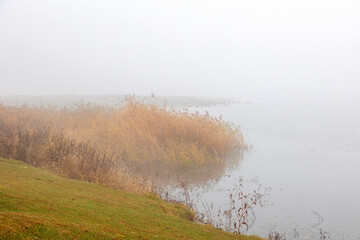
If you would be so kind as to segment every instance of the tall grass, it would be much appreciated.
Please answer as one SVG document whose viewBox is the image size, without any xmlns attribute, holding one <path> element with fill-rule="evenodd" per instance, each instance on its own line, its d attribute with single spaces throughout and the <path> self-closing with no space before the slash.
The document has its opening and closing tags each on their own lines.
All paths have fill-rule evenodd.
<svg viewBox="0 0 360 240">
<path fill-rule="evenodd" d="M 209 177 L 213 174 L 220 174 L 231 162 L 232 157 L 247 148 L 242 135 L 238 128 L 219 118 L 177 110 L 165 106 L 161 107 L 137 101 L 134 97 L 128 97 L 116 107 L 79 103 L 75 107 L 61 109 L 23 106 L 19 107 L 7 107 L 0 105 L 0 156 L 13 158 L 27 162 L 35 166 L 40 166 L 52 169 L 68 177 L 104 184 L 119 188 L 140 192 L 151 191 L 150 181 L 145 179 L 160 179 L 165 176 L 170 176 L 179 178 L 204 176 Z"/>
</svg>

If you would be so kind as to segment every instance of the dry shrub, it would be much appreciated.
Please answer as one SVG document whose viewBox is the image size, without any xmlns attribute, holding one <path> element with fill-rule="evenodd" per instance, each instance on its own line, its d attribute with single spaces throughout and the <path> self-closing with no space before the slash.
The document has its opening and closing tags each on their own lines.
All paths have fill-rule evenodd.
<svg viewBox="0 0 360 240">
<path fill-rule="evenodd" d="M 242 135 L 238 129 L 220 118 L 213 118 L 208 114 L 202 115 L 197 113 L 193 114 L 185 111 L 179 111 L 165 106 L 161 107 L 136 101 L 134 97 L 128 97 L 116 107 L 94 105 L 81 103 L 72 108 L 66 108 L 60 109 L 22 106 L 18 107 L 7 107 L 0 105 L 0 157 L 10 157 L 27 162 L 35 166 L 41 166 L 55 170 L 68 177 L 99 183 L 103 183 L 115 187 L 140 192 L 146 192 L 151 190 L 150 182 L 144 179 L 168 176 L 174 176 L 182 178 L 187 174 L 191 176 L 202 176 L 211 177 L 212 173 L 221 174 L 234 155 L 247 148 Z"/>
</svg>

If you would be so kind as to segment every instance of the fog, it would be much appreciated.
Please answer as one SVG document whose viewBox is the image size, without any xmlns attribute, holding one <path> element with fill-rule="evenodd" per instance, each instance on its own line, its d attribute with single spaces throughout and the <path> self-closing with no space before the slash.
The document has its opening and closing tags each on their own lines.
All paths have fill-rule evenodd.
<svg viewBox="0 0 360 240">
<path fill-rule="evenodd" d="M 107 184 L 112 187 L 144 193 L 150 191 L 150 184 L 156 184 L 156 191 L 164 198 L 177 201 L 184 196 L 203 206 L 203 210 L 194 205 L 198 216 L 209 214 L 206 204 L 222 210 L 231 226 L 231 209 L 239 213 L 229 200 L 235 191 L 252 192 L 248 185 L 243 188 L 236 185 L 243 179 L 246 184 L 255 183 L 272 189 L 264 207 L 256 206 L 252 212 L 254 219 L 247 233 L 266 237 L 272 229 L 285 234 L 287 239 L 360 239 L 360 193 L 358 172 L 360 162 L 360 1 L 306 0 L 299 1 L 267 0 L 101 0 L 0 0 L 0 157 L 12 158 L 36 165 L 41 163 L 72 178 Z M 172 184 L 182 184 L 183 196 Z M 209 222 L 218 227 L 211 217 L 221 213 L 210 213 Z M 65 151 L 63 146 L 73 146 L 71 151 Z M 88 166 L 85 173 L 77 166 Z M 71 168 L 64 168 L 70 162 Z M 187 190 L 184 182 L 190 186 Z"/>
<path fill-rule="evenodd" d="M 141 94 L 210 96 L 221 97 L 297 96 L 322 95 L 358 95 L 360 72 L 360 1 L 354 1 L 235 1 L 231 0 L 219 1 L 192 0 L 184 1 L 158 1 L 72 0 L 57 1 L 53 0 L 1 0 L 0 8 L 0 95 L 119 94 L 130 93 Z"/>
</svg>

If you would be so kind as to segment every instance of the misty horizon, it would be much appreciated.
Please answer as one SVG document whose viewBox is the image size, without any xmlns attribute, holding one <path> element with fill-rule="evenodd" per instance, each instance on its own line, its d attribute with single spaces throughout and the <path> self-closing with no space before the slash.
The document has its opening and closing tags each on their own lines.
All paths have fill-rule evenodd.
<svg viewBox="0 0 360 240">
<path fill-rule="evenodd" d="M 181 95 L 225 97 L 293 96 L 340 95 L 358 96 L 360 53 L 360 15 L 360 3 L 356 1 L 304 1 L 297 3 L 282 1 L 254 1 L 250 2 L 226 1 L 120 1 L 40 1 L 6 0 L 0 2 L 0 95 L 113 95 L 133 93 L 140 95 Z"/>
</svg>

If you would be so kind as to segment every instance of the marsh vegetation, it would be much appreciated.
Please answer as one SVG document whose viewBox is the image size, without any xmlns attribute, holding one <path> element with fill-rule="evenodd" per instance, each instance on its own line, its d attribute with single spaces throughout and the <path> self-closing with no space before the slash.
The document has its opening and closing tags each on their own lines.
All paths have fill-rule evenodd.
<svg viewBox="0 0 360 240">
<path fill-rule="evenodd" d="M 57 108 L 53 107 L 6 106 L 0 105 L 0 157 L 17 159 L 33 165 L 50 169 L 60 173 L 64 176 L 96 183 L 100 183 L 113 187 L 141 193 L 146 193 L 154 191 L 154 185 L 163 183 L 170 184 L 184 178 L 190 183 L 203 183 L 211 179 L 222 176 L 226 168 L 236 163 L 235 156 L 241 155 L 247 148 L 243 135 L 237 127 L 221 118 L 212 117 L 208 114 L 191 113 L 187 111 L 143 102 L 132 96 L 128 96 L 115 106 L 79 103 L 72 107 Z"/>
</svg>

